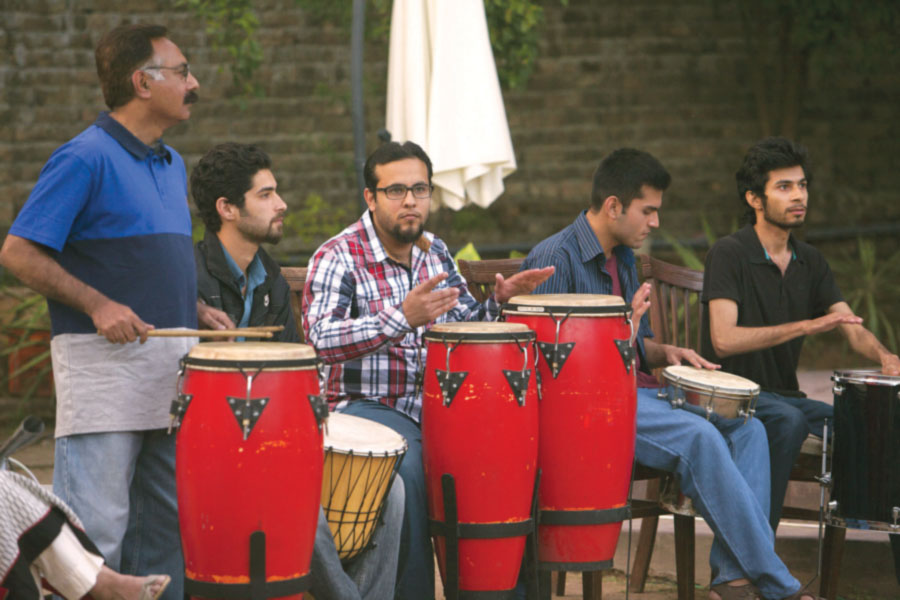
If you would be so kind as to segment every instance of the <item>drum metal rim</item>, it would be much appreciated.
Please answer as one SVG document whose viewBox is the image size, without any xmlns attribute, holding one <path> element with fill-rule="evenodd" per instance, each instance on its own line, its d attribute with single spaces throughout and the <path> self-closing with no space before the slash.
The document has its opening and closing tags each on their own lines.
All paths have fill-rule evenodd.
<svg viewBox="0 0 900 600">
<path fill-rule="evenodd" d="M 846 370 L 836 370 L 831 377 L 832 381 L 845 383 L 888 386 L 893 386 L 900 385 L 900 377 L 882 374 L 878 369 L 848 369 Z"/>
<path fill-rule="evenodd" d="M 526 316 L 555 315 L 569 315 L 573 317 L 622 315 L 630 315 L 633 309 L 626 305 L 594 306 L 539 305 L 506 303 L 501 306 L 501 312 L 505 315 L 522 315 Z"/>
<path fill-rule="evenodd" d="M 536 335 L 533 330 L 518 332 L 462 333 L 440 332 L 433 332 L 429 331 L 425 333 L 424 338 L 429 341 L 456 343 L 511 342 L 530 342 L 534 340 Z"/>
<path fill-rule="evenodd" d="M 338 454 L 348 456 L 369 456 L 375 458 L 391 458 L 403 456 L 408 450 L 408 444 L 404 438 L 402 447 L 383 450 L 361 450 L 357 448 L 340 448 L 333 446 L 323 446 L 324 452 L 329 452 L 333 454 Z"/>
<path fill-rule="evenodd" d="M 316 369 L 318 358 L 291 359 L 247 360 L 207 359 L 193 357 L 186 355 L 182 359 L 185 366 L 192 367 L 202 370 L 229 371 L 239 372 L 243 369 L 297 370 Z"/>
</svg>

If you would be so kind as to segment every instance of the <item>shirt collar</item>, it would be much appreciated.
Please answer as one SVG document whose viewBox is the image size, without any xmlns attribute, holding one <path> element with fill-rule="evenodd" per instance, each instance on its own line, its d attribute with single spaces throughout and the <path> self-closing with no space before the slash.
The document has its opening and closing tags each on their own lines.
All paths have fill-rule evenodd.
<svg viewBox="0 0 900 600">
<path fill-rule="evenodd" d="M 576 238 L 581 253 L 582 261 L 586 263 L 601 255 L 605 255 L 604 251 L 588 221 L 586 215 L 587 210 L 583 210 L 579 215 L 573 224 Z M 626 246 L 616 246 L 613 250 L 613 252 L 621 264 L 625 267 L 630 268 L 635 262 L 633 250 Z"/>
<path fill-rule="evenodd" d="M 144 161 L 151 153 L 166 160 L 170 165 L 172 161 L 171 153 L 160 138 L 152 147 L 145 144 L 135 136 L 125 127 L 115 119 L 111 117 L 109 112 L 105 111 L 99 114 L 94 124 L 102 129 L 139 160 Z"/>
<path fill-rule="evenodd" d="M 390 258 L 385 250 L 381 241 L 376 232 L 372 218 L 371 210 L 367 209 L 364 213 L 360 220 L 367 236 L 372 257 L 373 262 L 382 262 Z M 412 258 L 411 263 L 416 265 L 417 249 L 421 252 L 426 253 L 430 251 L 432 247 L 432 234 L 424 230 L 421 236 L 413 245 Z"/>
<path fill-rule="evenodd" d="M 246 284 L 248 293 L 254 289 L 265 280 L 266 273 L 258 251 L 248 266 L 246 277 L 223 244 L 222 248 L 225 260 L 232 275 L 239 289 L 243 290 Z"/>
<path fill-rule="evenodd" d="M 749 244 L 752 250 L 750 257 L 751 263 L 764 264 L 771 264 L 772 260 L 768 252 L 762 245 L 760 241 L 753 225 L 748 224 L 742 229 L 737 232 L 737 236 L 744 239 L 745 243 Z M 791 260 L 799 260 L 796 251 L 795 240 L 793 234 L 789 234 L 788 245 L 791 250 Z"/>
</svg>

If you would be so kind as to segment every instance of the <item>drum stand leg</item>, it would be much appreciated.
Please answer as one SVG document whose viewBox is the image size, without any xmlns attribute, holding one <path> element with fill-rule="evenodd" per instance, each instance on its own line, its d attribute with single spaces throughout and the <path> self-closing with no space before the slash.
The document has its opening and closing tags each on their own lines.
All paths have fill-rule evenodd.
<svg viewBox="0 0 900 600">
<path fill-rule="evenodd" d="M 539 473 L 535 481 L 532 504 L 532 518 L 522 523 L 482 524 L 459 523 L 455 484 L 455 478 L 446 472 L 441 478 L 444 513 L 444 522 L 430 521 L 432 535 L 444 535 L 446 548 L 445 567 L 446 578 L 444 592 L 446 600 L 513 600 L 516 590 L 480 591 L 459 590 L 459 539 L 464 538 L 475 538 L 486 539 L 526 535 L 526 551 L 523 560 L 523 568 L 527 566 L 528 572 L 527 577 L 528 597 L 534 599 L 537 594 L 537 557 L 536 534 L 537 494 Z"/>
<path fill-rule="evenodd" d="M 532 531 L 527 537 L 525 553 L 522 567 L 525 571 L 527 588 L 527 600 L 536 600 L 550 597 L 550 571 L 547 572 L 546 595 L 542 594 L 543 589 L 541 585 L 538 552 L 538 518 L 539 514 L 538 503 L 538 493 L 541 474 L 541 470 L 537 469 L 533 490 L 531 517 L 533 525 Z"/>
</svg>

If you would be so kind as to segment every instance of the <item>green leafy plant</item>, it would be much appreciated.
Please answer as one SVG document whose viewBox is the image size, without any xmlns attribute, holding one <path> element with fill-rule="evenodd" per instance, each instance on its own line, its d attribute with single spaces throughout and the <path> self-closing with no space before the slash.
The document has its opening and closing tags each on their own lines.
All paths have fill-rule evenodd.
<svg viewBox="0 0 900 600">
<path fill-rule="evenodd" d="M 284 225 L 287 231 L 304 242 L 312 242 L 333 236 L 342 230 L 347 220 L 347 211 L 341 208 L 329 207 L 321 195 L 314 193 L 309 193 L 306 198 L 301 208 L 291 210 L 284 219 Z"/>
<path fill-rule="evenodd" d="M 263 95 L 262 85 L 253 81 L 253 75 L 262 62 L 262 50 L 255 38 L 260 24 L 251 0 L 176 0 L 176 5 L 187 8 L 192 14 L 204 21 L 206 34 L 211 38 L 213 49 L 225 48 L 232 59 L 228 66 L 237 92 L 236 96 L 245 108 L 247 98 Z M 485 8 L 491 42 L 501 84 L 508 89 L 523 88 L 533 70 L 538 53 L 539 36 L 544 14 L 540 0 L 485 0 Z M 352 20 L 352 2 L 328 0 L 295 0 L 314 24 L 332 23 L 348 31 Z M 390 30 L 391 0 L 368 0 L 366 14 L 366 35 L 368 39 L 386 41 Z M 568 0 L 558 0 L 561 5 L 568 6 Z"/>
<path fill-rule="evenodd" d="M 50 388 L 52 373 L 49 342 L 49 321 L 47 305 L 44 297 L 24 288 L 7 288 L 0 289 L 9 304 L 0 314 L 0 339 L 4 339 L 4 345 L 0 355 L 0 359 L 9 366 L 8 372 L 0 380 L 0 387 L 5 390 L 9 387 L 14 387 L 21 396 L 21 406 L 25 405 L 32 397 Z"/>
<path fill-rule="evenodd" d="M 898 321 L 900 314 L 898 303 L 900 296 L 900 250 L 896 251 L 884 258 L 879 259 L 876 245 L 873 241 L 859 237 L 857 241 L 856 253 L 845 253 L 829 261 L 832 269 L 850 307 L 858 315 L 863 317 L 865 326 L 893 352 L 898 353 Z"/>
</svg>

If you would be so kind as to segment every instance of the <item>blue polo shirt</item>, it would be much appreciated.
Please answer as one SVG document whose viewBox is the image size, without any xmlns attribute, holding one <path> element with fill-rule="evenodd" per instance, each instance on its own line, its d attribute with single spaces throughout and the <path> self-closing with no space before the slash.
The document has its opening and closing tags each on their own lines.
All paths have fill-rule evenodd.
<svg viewBox="0 0 900 600">
<path fill-rule="evenodd" d="M 161 142 L 151 149 L 106 113 L 101 113 L 93 125 L 55 151 L 43 168 L 31 194 L 8 233 L 42 244 L 69 273 L 113 300 L 129 306 L 142 320 L 159 328 L 196 327 L 196 277 L 191 238 L 191 222 L 187 198 L 187 179 L 183 160 L 174 150 Z M 64 333 L 96 333 L 96 328 L 86 314 L 51 300 L 49 304 L 53 335 Z"/>
</svg>

